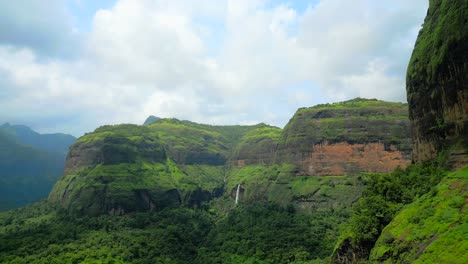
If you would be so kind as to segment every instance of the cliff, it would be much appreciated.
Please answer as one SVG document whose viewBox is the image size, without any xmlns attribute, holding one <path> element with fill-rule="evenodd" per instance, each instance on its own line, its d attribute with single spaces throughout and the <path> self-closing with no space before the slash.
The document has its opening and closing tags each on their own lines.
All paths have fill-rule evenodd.
<svg viewBox="0 0 468 264">
<path fill-rule="evenodd" d="M 284 130 L 264 124 L 249 126 L 214 126 L 173 119 L 159 119 L 152 123 L 143 126 L 131 125 L 104 126 L 80 138 L 71 146 L 67 159 L 63 176 L 57 183 L 49 196 L 49 201 L 64 208 L 86 214 L 125 214 L 132 211 L 151 210 L 183 205 L 198 206 L 203 202 L 222 195 L 229 198 L 237 185 L 241 185 L 241 199 L 246 202 L 260 200 L 283 204 L 293 203 L 297 209 L 306 210 L 325 208 L 347 208 L 359 197 L 362 190 L 362 183 L 342 175 L 364 172 L 387 172 L 398 166 L 405 166 L 409 160 L 409 134 L 406 105 L 375 100 L 355 99 L 350 101 L 298 110 Z M 321 175 L 344 176 L 324 180 L 308 179 L 308 175 Z M 301 188 L 302 184 L 312 184 L 311 188 Z M 340 193 L 346 189 L 346 196 Z"/>
<path fill-rule="evenodd" d="M 450 167 L 459 168 L 468 165 L 468 27 L 467 19 L 468 15 L 468 2 L 463 0 L 431 0 L 429 9 L 422 28 L 417 39 L 407 72 L 407 93 L 413 138 L 413 158 L 416 162 L 434 159 L 443 149 L 450 149 Z"/>
<path fill-rule="evenodd" d="M 364 171 L 371 172 L 389 172 L 397 166 L 406 166 L 411 156 L 409 122 L 407 116 L 407 104 L 386 102 L 373 99 L 364 99 L 358 98 L 348 101 L 299 109 L 286 126 L 279 141 L 276 159 L 279 162 L 291 162 L 300 167 L 303 173 L 310 175 L 339 175 Z M 372 159 L 374 164 L 369 164 L 368 159 Z"/>
<path fill-rule="evenodd" d="M 183 205 L 198 206 L 204 201 L 220 195 L 223 189 L 224 166 L 230 154 L 231 149 L 246 131 L 253 129 L 253 126 L 212 126 L 174 119 L 161 119 L 147 126 L 128 125 L 104 126 L 80 138 L 71 147 L 67 158 L 63 177 L 57 182 L 49 196 L 49 201 L 69 210 L 83 214 L 96 215 L 104 213 L 121 215 L 134 211 L 159 209 Z"/>
<path fill-rule="evenodd" d="M 389 263 L 467 263 L 467 223 L 468 157 L 468 22 L 468 2 L 461 0 L 431 0 L 428 12 L 423 27 L 420 32 L 407 70 L 407 91 L 411 124 L 413 136 L 413 158 L 415 162 L 430 161 L 447 154 L 448 163 L 443 165 L 450 170 L 455 170 L 443 179 L 427 193 L 412 203 L 405 206 L 383 230 L 370 254 L 370 262 Z"/>
</svg>

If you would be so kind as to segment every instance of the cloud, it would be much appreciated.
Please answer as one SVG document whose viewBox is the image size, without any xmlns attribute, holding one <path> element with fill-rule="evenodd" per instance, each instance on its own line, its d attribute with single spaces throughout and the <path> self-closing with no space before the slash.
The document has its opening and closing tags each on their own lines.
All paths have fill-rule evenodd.
<svg viewBox="0 0 468 264">
<path fill-rule="evenodd" d="M 38 54 L 48 56 L 72 56 L 79 42 L 78 33 L 73 27 L 71 14 L 66 10 L 66 2 L 62 0 L 51 0 L 46 2 L 39 0 L 25 0 L 21 1 L 3 1 L 0 5 L 0 44 L 32 49 Z"/>
<path fill-rule="evenodd" d="M 366 0 L 349 1 L 323 0 L 303 10 L 294 9 L 291 4 L 259 0 L 194 1 L 168 0 L 118 0 L 112 8 L 98 10 L 94 15 L 90 32 L 78 34 L 79 40 L 74 52 L 79 55 L 71 58 L 56 55 L 60 48 L 45 45 L 54 41 L 65 47 L 74 25 L 57 23 L 57 18 L 68 20 L 61 1 L 54 2 L 56 19 L 25 18 L 31 11 L 19 8 L 11 9 L 14 14 L 2 19 L 18 25 L 28 25 L 14 34 L 10 32 L 0 42 L 0 86 L 5 87 L 0 94 L 0 120 L 25 123 L 43 131 L 63 131 L 79 135 L 100 125 L 122 123 L 142 123 L 149 114 L 165 117 L 174 117 L 212 124 L 248 124 L 263 122 L 283 126 L 298 107 L 351 98 L 359 96 L 401 101 L 405 100 L 405 68 L 428 4 L 424 0 L 387 2 Z M 16 41 L 15 36 L 27 36 L 30 30 L 33 37 L 27 41 Z"/>
</svg>

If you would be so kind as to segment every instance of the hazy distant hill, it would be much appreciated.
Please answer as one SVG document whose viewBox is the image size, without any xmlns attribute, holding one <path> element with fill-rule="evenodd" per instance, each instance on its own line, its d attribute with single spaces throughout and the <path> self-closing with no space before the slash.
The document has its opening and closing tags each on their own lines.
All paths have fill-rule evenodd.
<svg viewBox="0 0 468 264">
<path fill-rule="evenodd" d="M 51 152 L 63 153 L 66 154 L 70 145 L 77 139 L 75 137 L 70 135 L 61 133 L 45 134 L 40 134 L 34 131 L 30 128 L 26 126 L 22 125 L 10 125 L 8 122 L 0 126 L 0 131 L 5 133 L 11 136 L 23 144 L 29 145 L 38 149 Z"/>
<path fill-rule="evenodd" d="M 22 206 L 30 202 L 46 197 L 52 187 L 63 171 L 64 162 L 69 145 L 76 139 L 72 136 L 64 134 L 52 134 L 42 135 L 25 126 L 19 125 L 12 126 L 8 124 L 5 124 L 0 127 L 0 210 L 4 210 Z"/>
</svg>

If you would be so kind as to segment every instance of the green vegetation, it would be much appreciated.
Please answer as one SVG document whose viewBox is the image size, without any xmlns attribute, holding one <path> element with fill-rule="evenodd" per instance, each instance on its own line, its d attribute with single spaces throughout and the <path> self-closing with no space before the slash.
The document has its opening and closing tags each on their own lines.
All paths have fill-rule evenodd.
<svg viewBox="0 0 468 264">
<path fill-rule="evenodd" d="M 468 181 L 468 167 L 449 174 L 435 188 L 412 203 L 403 208 L 383 231 L 371 253 L 370 260 L 388 263 L 408 262 L 421 263 L 466 263 L 468 259 L 468 217 L 466 213 L 466 205 Z"/>
<path fill-rule="evenodd" d="M 5 263 L 130 263 L 190 263 L 197 255 L 197 248 L 203 241 L 213 222 L 210 216 L 203 211 L 180 208 L 167 210 L 156 213 L 141 213 L 125 217 L 102 216 L 98 217 L 71 217 L 66 214 L 56 212 L 45 203 L 41 203 L 6 213 L 0 214 L 0 262 Z"/>
<path fill-rule="evenodd" d="M 44 201 L 18 210 L 0 213 L 0 262 L 7 263 L 171 263 L 260 263 L 316 263 L 315 259 L 323 259 L 330 255 L 339 230 L 337 228 L 345 217 L 337 212 L 318 212 L 312 215 L 297 214 L 291 206 L 285 208 L 266 203 L 257 203 L 239 206 L 225 215 L 215 215 L 201 209 L 175 208 L 158 211 L 137 213 L 125 216 L 72 216 L 62 211 L 57 211 Z"/>
<path fill-rule="evenodd" d="M 173 207 L 182 204 L 190 205 L 199 204 L 205 200 L 211 199 L 218 189 L 223 187 L 223 167 L 200 165 L 190 165 L 179 167 L 169 159 L 164 163 L 148 163 L 144 162 L 130 163 L 121 163 L 114 165 L 105 165 L 101 164 L 94 167 L 86 168 L 72 174 L 65 175 L 56 185 L 49 196 L 49 200 L 73 211 L 94 215 L 117 210 L 122 211 L 118 214 L 133 211 L 147 210 L 155 208 Z"/>
<path fill-rule="evenodd" d="M 349 259 L 348 253 L 356 251 L 359 259 L 366 259 L 375 243 L 381 234 L 382 230 L 390 223 L 397 212 L 405 205 L 411 203 L 421 196 L 431 191 L 440 181 L 446 175 L 446 171 L 435 162 L 422 165 L 411 165 L 404 170 L 398 168 L 393 172 L 389 174 L 369 174 L 366 179 L 368 182 L 362 198 L 355 205 L 346 231 L 342 235 L 338 248 L 335 250 L 334 257 L 338 260 Z"/>
<path fill-rule="evenodd" d="M 274 160 L 277 144 L 280 137 L 282 131 L 280 128 L 264 125 L 260 125 L 257 127 L 249 131 L 241 138 L 239 142 L 234 149 L 231 156 L 231 160 L 236 161 L 242 161 L 246 164 L 272 164 Z"/>
<path fill-rule="evenodd" d="M 202 263 L 227 263 L 253 263 L 307 263 L 312 260 L 329 256 L 333 246 L 330 239 L 336 231 L 336 224 L 342 220 L 340 215 L 331 213 L 318 213 L 311 216 L 300 214 L 295 214 L 292 208 L 284 208 L 271 204 L 254 203 L 250 205 L 240 206 L 230 212 L 227 216 L 220 220 L 207 236 L 206 242 L 200 250 L 198 260 Z"/>
<path fill-rule="evenodd" d="M 313 109 L 316 110 L 333 110 L 333 114 L 337 115 L 344 114 L 339 110 L 356 110 L 369 109 L 378 110 L 383 108 L 390 109 L 400 109 L 404 106 L 408 107 L 406 103 L 392 102 L 388 102 L 375 99 L 355 98 L 347 101 L 325 104 L 320 104 L 312 107 L 306 108 L 299 108 L 297 112 L 299 113 L 305 113 Z M 404 114 L 404 111 L 399 110 L 397 114 Z"/>
<path fill-rule="evenodd" d="M 430 0 L 429 9 L 422 28 L 419 33 L 407 71 L 407 82 L 406 86 L 408 101 L 411 106 L 410 111 L 410 119 L 413 120 L 414 154 L 415 161 L 422 161 L 435 158 L 437 152 L 458 145 L 458 149 L 453 148 L 454 153 L 464 153 L 464 156 L 459 156 L 453 160 L 455 167 L 462 167 L 468 163 L 468 142 L 467 137 L 468 133 L 466 103 L 468 93 L 466 87 L 468 72 L 467 62 L 468 55 L 468 23 L 466 19 L 468 11 L 468 3 L 463 0 Z"/>
<path fill-rule="evenodd" d="M 445 0 L 430 0 L 430 4 L 427 17 L 424 22 L 424 26 L 420 31 L 408 68 L 407 75 L 412 81 L 427 84 L 436 82 L 442 76 L 447 75 L 447 71 L 451 68 L 446 64 L 451 62 L 453 67 L 460 62 L 466 61 L 466 56 L 468 32 L 468 23 L 466 23 L 465 16 L 468 9 L 467 3 L 459 0 L 455 1 Z M 431 85 L 420 85 L 417 89 L 422 89 L 426 86 L 426 90 L 433 89 Z M 417 92 L 424 93 L 422 91 Z"/>
<path fill-rule="evenodd" d="M 364 186 L 360 176 L 332 176 L 322 177 L 302 176 L 296 175 L 296 167 L 291 164 L 277 164 L 270 166 L 266 166 L 258 165 L 239 168 L 233 168 L 228 171 L 226 179 L 226 196 L 234 197 L 238 184 L 241 190 L 240 197 L 240 203 L 251 203 L 257 201 L 269 202 L 283 206 L 293 206 L 297 211 L 307 213 L 318 211 L 336 210 L 345 214 L 350 212 L 351 205 L 360 197 Z M 227 206 L 221 206 L 223 209 Z"/>
</svg>

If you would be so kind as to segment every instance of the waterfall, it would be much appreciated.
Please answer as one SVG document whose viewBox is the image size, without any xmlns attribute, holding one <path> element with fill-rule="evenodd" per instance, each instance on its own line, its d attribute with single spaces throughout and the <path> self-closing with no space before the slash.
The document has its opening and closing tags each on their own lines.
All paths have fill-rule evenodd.
<svg viewBox="0 0 468 264">
<path fill-rule="evenodd" d="M 235 203 L 237 206 L 238 202 L 240 189 L 240 184 L 238 184 L 236 194 Z"/>
</svg>

